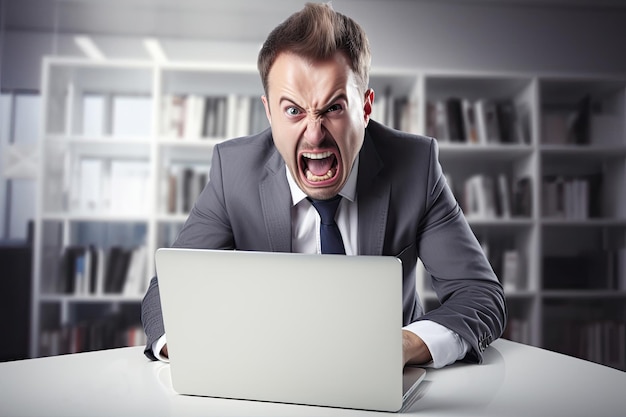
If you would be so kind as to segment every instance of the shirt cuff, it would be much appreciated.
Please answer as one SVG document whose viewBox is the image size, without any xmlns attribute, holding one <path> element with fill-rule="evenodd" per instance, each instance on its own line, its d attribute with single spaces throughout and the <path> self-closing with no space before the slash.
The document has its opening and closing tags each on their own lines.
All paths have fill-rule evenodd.
<svg viewBox="0 0 626 417">
<path fill-rule="evenodd" d="M 424 366 L 436 368 L 441 368 L 463 358 L 470 349 L 469 344 L 456 333 L 442 325 L 429 320 L 421 320 L 409 324 L 403 328 L 415 334 L 422 339 L 428 348 L 433 359 L 429 364 L 425 364 Z"/>
<path fill-rule="evenodd" d="M 169 363 L 169 358 L 168 358 L 164 356 L 160 353 L 163 347 L 167 342 L 166 340 L 166 336 L 165 334 L 162 336 L 153 343 L 151 347 L 154 355 L 158 360 Z"/>
</svg>

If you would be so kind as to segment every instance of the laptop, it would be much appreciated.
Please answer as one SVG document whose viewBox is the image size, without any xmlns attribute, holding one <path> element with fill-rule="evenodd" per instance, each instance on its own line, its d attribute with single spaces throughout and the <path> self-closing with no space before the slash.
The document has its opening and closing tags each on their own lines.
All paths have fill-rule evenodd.
<svg viewBox="0 0 626 417">
<path fill-rule="evenodd" d="M 162 248 L 155 255 L 164 324 L 167 337 L 172 387 L 179 394 L 384 411 L 398 411 L 426 374 L 422 368 L 402 367 L 402 275 L 400 262 L 396 257 L 327 255 Z"/>
</svg>

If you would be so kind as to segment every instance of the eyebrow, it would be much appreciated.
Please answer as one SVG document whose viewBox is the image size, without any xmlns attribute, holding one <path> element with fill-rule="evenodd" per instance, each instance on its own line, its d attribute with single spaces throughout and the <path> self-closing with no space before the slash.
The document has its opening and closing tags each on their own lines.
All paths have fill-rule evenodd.
<svg viewBox="0 0 626 417">
<path fill-rule="evenodd" d="M 346 93 L 342 92 L 334 96 L 329 100 L 327 101 L 325 105 L 320 108 L 325 109 L 329 107 L 334 103 L 343 99 L 347 104 L 348 100 Z M 286 96 L 281 96 L 279 99 L 279 105 L 286 101 L 304 110 L 304 107 L 299 104 L 292 99 Z M 320 112 L 321 110 L 315 109 L 316 112 Z"/>
</svg>

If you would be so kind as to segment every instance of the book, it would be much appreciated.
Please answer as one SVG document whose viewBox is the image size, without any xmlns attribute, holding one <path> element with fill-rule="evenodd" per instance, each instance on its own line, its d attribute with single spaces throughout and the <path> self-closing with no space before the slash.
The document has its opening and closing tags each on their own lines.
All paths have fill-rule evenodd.
<svg viewBox="0 0 626 417">
<path fill-rule="evenodd" d="M 455 97 L 451 97 L 445 100 L 446 116 L 450 141 L 455 142 L 465 142 L 466 138 L 461 99 Z"/>
<path fill-rule="evenodd" d="M 248 133 L 251 134 L 258 133 L 268 128 L 269 128 L 269 122 L 266 115 L 265 108 L 260 98 L 256 97 L 249 97 L 250 108 L 249 127 Z M 373 106 L 373 110 L 377 107 Z M 376 120 L 380 119 L 374 118 Z"/>
<path fill-rule="evenodd" d="M 135 248 L 130 251 L 130 257 L 122 290 L 122 294 L 131 296 L 143 294 L 147 289 L 146 282 L 147 270 L 146 272 L 147 254 L 147 248 L 144 244 Z"/>
<path fill-rule="evenodd" d="M 616 257 L 616 277 L 617 275 L 616 284 L 616 289 L 622 291 L 626 291 L 626 248 L 621 248 L 617 250 Z"/>
<path fill-rule="evenodd" d="M 251 129 L 252 124 L 251 111 L 252 102 L 253 98 L 246 96 L 240 96 L 237 100 L 237 106 L 234 127 L 233 133 L 228 136 L 236 137 L 240 137 L 248 135 L 254 132 Z M 264 112 L 262 115 L 264 116 Z"/>
<path fill-rule="evenodd" d="M 498 210 L 498 216 L 506 219 L 510 218 L 512 213 L 511 208 L 511 199 L 510 188 L 507 176 L 501 173 L 497 177 L 497 198 L 496 198 Z"/>
<path fill-rule="evenodd" d="M 465 137 L 465 142 L 472 144 L 478 144 L 479 140 L 478 137 L 478 133 L 476 124 L 475 109 L 474 105 L 470 101 L 469 99 L 462 99 L 462 106 L 463 122 Z"/>
<path fill-rule="evenodd" d="M 56 287 L 58 293 L 65 294 L 74 294 L 82 283 L 82 274 L 84 273 L 83 262 L 79 259 L 84 255 L 85 247 L 78 245 L 73 245 L 71 246 L 67 246 L 63 249 L 62 258 L 60 265 L 59 281 Z"/>
<path fill-rule="evenodd" d="M 97 158 L 82 158 L 79 163 L 80 176 L 76 177 L 80 185 L 77 191 L 78 209 L 85 212 L 94 212 L 102 210 L 103 206 L 103 192 L 104 160 Z"/>
<path fill-rule="evenodd" d="M 150 167 L 147 161 L 143 160 L 112 160 L 110 167 L 110 211 L 114 213 L 127 214 L 143 213 L 147 211 L 149 207 L 150 173 Z"/>
<path fill-rule="evenodd" d="M 131 252 L 130 250 L 117 246 L 112 246 L 109 250 L 107 261 L 104 290 L 105 293 L 113 293 L 120 294 L 123 288 L 130 260 Z"/>
<path fill-rule="evenodd" d="M 184 122 L 183 131 L 185 139 L 198 139 L 202 136 L 203 130 L 203 119 L 205 112 L 204 108 L 205 104 L 205 99 L 199 95 L 191 94 L 185 97 L 184 116 Z"/>
<path fill-rule="evenodd" d="M 516 250 L 504 250 L 502 257 L 502 280 L 504 291 L 512 291 L 521 289 L 520 253 Z"/>
<path fill-rule="evenodd" d="M 105 126 L 106 115 L 105 117 L 106 100 L 105 96 L 101 94 L 84 94 L 82 101 L 82 127 L 81 131 L 84 136 L 99 137 L 103 136 L 107 130 Z"/>
<path fill-rule="evenodd" d="M 567 125 L 567 116 L 564 112 L 560 112 L 545 110 L 542 115 L 542 143 L 549 144 L 564 145 L 566 142 L 568 126 Z"/>
<path fill-rule="evenodd" d="M 493 178 L 484 174 L 476 174 L 465 180 L 464 191 L 464 201 L 463 208 L 466 216 L 472 218 L 488 219 L 496 217 L 495 191 Z"/>
<path fill-rule="evenodd" d="M 208 181 L 210 167 L 207 165 L 196 164 L 192 165 L 177 164 L 170 167 L 168 174 L 165 179 L 164 185 L 167 189 L 163 195 L 165 199 L 163 203 L 167 213 L 174 214 L 186 214 L 192 209 L 193 205 Z"/>
<path fill-rule="evenodd" d="M 152 119 L 152 104 L 151 97 L 147 96 L 137 96 L 115 95 L 113 99 L 112 128 L 111 132 L 113 136 L 123 136 L 146 137 L 150 136 L 151 123 Z"/>
<path fill-rule="evenodd" d="M 162 100 L 162 121 L 161 132 L 165 137 L 178 138 L 182 138 L 184 135 L 185 113 L 185 99 L 182 95 L 166 94 Z"/>
<path fill-rule="evenodd" d="M 476 125 L 478 133 L 479 143 L 482 144 L 501 143 L 500 128 L 496 104 L 494 101 L 484 99 L 480 99 L 475 102 Z"/>
<path fill-rule="evenodd" d="M 567 121 L 567 136 L 566 141 L 568 144 L 581 145 L 588 145 L 590 142 L 591 116 L 591 98 L 587 93 L 579 102 L 575 111 L 571 113 Z"/>
<path fill-rule="evenodd" d="M 512 193 L 512 207 L 511 205 L 512 216 L 517 217 L 531 217 L 532 213 L 532 180 L 528 177 L 522 177 L 517 179 L 513 182 Z"/>
<path fill-rule="evenodd" d="M 495 103 L 497 119 L 498 120 L 499 134 L 500 142 L 504 144 L 521 143 L 517 129 L 518 121 L 515 106 L 511 100 L 502 100 Z"/>
<path fill-rule="evenodd" d="M 435 137 L 438 141 L 443 142 L 449 142 L 451 137 L 449 129 L 448 118 L 445 103 L 442 101 L 437 101 L 435 104 L 435 122 L 436 120 L 435 129 Z"/>
</svg>

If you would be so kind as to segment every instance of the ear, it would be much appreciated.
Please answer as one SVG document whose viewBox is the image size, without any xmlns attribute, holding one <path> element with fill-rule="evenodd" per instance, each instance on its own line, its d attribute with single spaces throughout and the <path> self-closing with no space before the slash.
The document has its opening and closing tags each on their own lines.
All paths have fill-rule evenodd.
<svg viewBox="0 0 626 417">
<path fill-rule="evenodd" d="M 375 96 L 374 89 L 370 88 L 365 92 L 364 99 L 364 120 L 365 126 L 367 126 L 369 122 L 372 111 L 372 108 Z"/>
<path fill-rule="evenodd" d="M 262 101 L 265 109 L 266 116 L 271 127 L 271 116 L 268 99 L 267 98 L 265 95 L 262 95 L 261 98 Z"/>
</svg>

